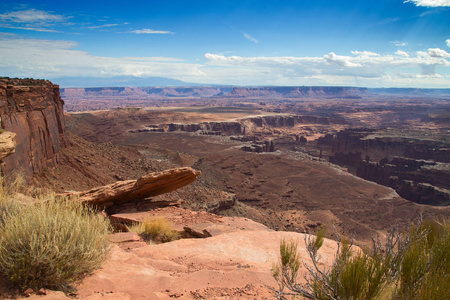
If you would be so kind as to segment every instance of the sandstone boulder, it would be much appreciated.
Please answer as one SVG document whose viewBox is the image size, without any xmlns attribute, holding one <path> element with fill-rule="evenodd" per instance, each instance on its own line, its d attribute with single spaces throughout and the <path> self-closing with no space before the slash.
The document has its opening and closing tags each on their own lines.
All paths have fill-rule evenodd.
<svg viewBox="0 0 450 300">
<path fill-rule="evenodd" d="M 122 203 L 139 199 L 143 199 L 170 192 L 192 183 L 202 173 L 189 167 L 172 169 L 161 172 L 157 172 L 146 175 L 136 180 L 119 181 L 113 184 L 108 185 L 95 188 L 88 191 L 78 192 L 73 192 L 60 195 L 62 196 L 74 196 L 78 197 L 80 201 L 86 204 L 94 205 L 101 208 L 107 208 Z"/>
<path fill-rule="evenodd" d="M 0 160 L 1 160 L 6 157 L 13 153 L 14 153 L 16 145 L 15 138 L 16 134 L 11 132 L 3 132 L 0 136 Z"/>
</svg>

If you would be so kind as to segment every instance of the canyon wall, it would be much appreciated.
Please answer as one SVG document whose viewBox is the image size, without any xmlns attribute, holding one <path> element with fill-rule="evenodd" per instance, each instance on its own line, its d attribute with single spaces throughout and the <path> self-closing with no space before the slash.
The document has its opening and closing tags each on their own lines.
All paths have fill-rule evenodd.
<svg viewBox="0 0 450 300">
<path fill-rule="evenodd" d="M 204 122 L 198 123 L 190 123 L 186 124 L 182 123 L 158 124 L 152 124 L 140 129 L 133 129 L 128 131 L 132 133 L 141 132 L 171 132 L 175 131 L 192 132 L 200 131 L 205 134 L 230 135 L 252 134 L 262 128 L 285 128 L 294 127 L 303 124 L 318 124 L 322 125 L 339 124 L 346 124 L 345 120 L 336 118 L 311 116 L 291 115 L 285 114 L 287 115 L 272 115 L 253 117 L 243 118 L 231 121 Z"/>
<path fill-rule="evenodd" d="M 63 109 L 64 102 L 60 99 L 59 87 L 46 80 L 20 79 L 0 78 L 0 108 L 1 126 L 3 130 L 15 133 L 15 139 L 16 143 L 15 152 L 2 160 L 1 170 L 4 176 L 8 176 L 16 172 L 21 172 L 25 177 L 30 178 L 34 173 L 38 173 L 48 166 L 55 166 L 58 161 L 60 148 L 65 146 L 67 143 L 65 132 Z"/>
<path fill-rule="evenodd" d="M 422 204 L 441 205 L 445 206 L 450 205 L 450 185 L 448 179 L 450 175 L 450 150 L 448 142 L 436 140 L 426 137 L 419 139 L 415 137 L 409 137 L 405 132 L 399 131 L 397 136 L 392 135 L 392 132 L 383 136 L 383 132 L 369 129 L 347 129 L 334 134 L 329 134 L 317 139 L 317 144 L 330 162 L 347 167 L 350 172 L 360 177 L 395 189 L 399 195 L 406 199 Z"/>
</svg>

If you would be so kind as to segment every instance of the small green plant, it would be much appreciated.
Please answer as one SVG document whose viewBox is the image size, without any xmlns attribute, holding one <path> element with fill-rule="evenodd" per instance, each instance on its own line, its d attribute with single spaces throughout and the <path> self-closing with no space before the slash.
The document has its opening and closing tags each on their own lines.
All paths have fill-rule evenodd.
<svg viewBox="0 0 450 300">
<path fill-rule="evenodd" d="M 51 195 L 43 195 L 34 204 L 26 205 L 10 204 L 4 206 L 0 220 L 0 272 L 7 281 L 15 288 L 22 290 L 29 288 L 36 290 L 43 288 L 57 289 L 67 291 L 72 290 L 72 283 L 99 267 L 105 258 L 109 247 L 106 237 L 109 232 L 110 225 L 108 220 L 97 214 L 91 208 L 82 206 L 79 202 L 73 199 L 56 199 Z M 13 195 L 9 194 L 4 188 L 0 187 L 1 202 L 5 203 L 14 202 Z"/>
<path fill-rule="evenodd" d="M 179 238 L 179 233 L 172 229 L 172 224 L 164 218 L 160 217 L 153 219 L 147 219 L 140 223 L 136 224 L 133 226 L 129 227 L 129 230 L 136 232 L 144 237 L 147 241 L 158 242 L 163 242 L 161 243 L 169 242 L 175 240 Z"/>
<path fill-rule="evenodd" d="M 386 239 L 384 246 L 379 239 L 373 239 L 372 249 L 364 251 L 356 251 L 352 249 L 352 242 L 338 237 L 338 249 L 333 263 L 330 268 L 319 268 L 319 260 L 318 251 L 323 243 L 324 232 L 320 230 L 316 237 L 305 235 L 305 245 L 312 264 L 303 264 L 309 273 L 305 278 L 307 284 L 298 284 L 297 278 L 301 263 L 297 253 L 297 243 L 293 242 L 281 241 L 280 248 L 280 260 L 273 269 L 272 274 L 278 284 L 278 289 L 273 289 L 278 299 L 287 299 L 286 296 L 300 296 L 311 299 L 443 299 L 450 299 L 450 233 L 450 227 L 447 222 L 421 221 L 416 225 L 411 227 L 403 234 L 392 228 Z"/>
</svg>

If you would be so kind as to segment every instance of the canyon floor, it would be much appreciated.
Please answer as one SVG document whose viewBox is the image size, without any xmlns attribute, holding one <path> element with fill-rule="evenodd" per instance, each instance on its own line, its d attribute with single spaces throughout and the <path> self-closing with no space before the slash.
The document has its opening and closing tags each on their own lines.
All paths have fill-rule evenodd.
<svg viewBox="0 0 450 300">
<path fill-rule="evenodd" d="M 449 207 L 418 204 L 400 197 L 394 189 L 358 177 L 348 172 L 347 168 L 330 163 L 324 146 L 324 156 L 320 158 L 319 149 L 311 144 L 313 140 L 350 128 L 349 124 L 328 118 L 308 118 L 293 126 L 287 126 L 285 122 L 292 114 L 269 112 L 258 108 L 191 106 L 166 108 L 124 108 L 100 111 L 88 111 L 66 114 L 69 147 L 62 149 L 57 167 L 47 169 L 34 179 L 36 185 L 53 189 L 59 192 L 85 190 L 120 180 L 135 179 L 148 173 L 178 167 L 191 167 L 202 172 L 197 181 L 172 193 L 160 196 L 159 200 L 179 201 L 180 205 L 154 209 L 137 204 L 107 210 L 108 214 L 139 220 L 146 216 L 163 216 L 172 221 L 179 230 L 188 227 L 200 233 L 204 230 L 213 233 L 211 237 L 183 239 L 160 245 L 148 245 L 137 236 L 130 233 L 117 233 L 111 238 L 112 250 L 104 266 L 78 285 L 77 299 L 269 299 L 273 297 L 267 286 L 275 287 L 276 283 L 270 275 L 270 268 L 277 259 L 279 243 L 282 238 L 298 240 L 304 252 L 304 231 L 313 233 L 321 226 L 326 226 L 328 239 L 321 253 L 323 263 L 332 261 L 336 247 L 336 234 L 354 239 L 359 247 L 369 244 L 372 236 L 384 236 L 393 225 L 403 227 L 420 217 L 437 219 L 450 217 Z M 32 295 L 31 299 L 67 299 L 61 292 L 49 292 L 46 296 Z M 271 142 L 276 141 L 274 148 L 270 149 Z M 306 253 L 302 252 L 302 258 L 307 259 Z M 263 126 L 256 125 L 262 119 Z"/>
<path fill-rule="evenodd" d="M 392 226 L 402 229 L 419 218 L 448 220 L 450 216 L 450 127 L 448 90 L 369 89 L 346 87 L 227 87 L 62 89 L 44 80 L 2 78 L 0 86 L 3 148 L 2 171 L 8 181 L 19 171 L 25 179 L 32 177 L 30 184 L 59 193 L 81 195 L 79 200 L 89 206 L 94 196 L 115 230 L 109 237 L 111 250 L 103 266 L 76 284 L 77 292 L 71 295 L 52 291 L 26 291 L 24 295 L 9 291 L 0 277 L 0 298 L 22 297 L 52 299 L 271 299 L 270 287 L 277 285 L 271 275 L 271 268 L 277 259 L 281 239 L 298 241 L 303 262 L 309 263 L 304 241 L 321 226 L 326 228 L 326 244 L 319 252 L 323 268 L 330 266 L 336 251 L 338 236 L 354 239 L 355 246 L 369 246 L 374 235 L 383 239 Z M 148 243 L 140 236 L 129 231 L 126 225 L 159 216 L 171 221 L 180 239 L 166 243 Z M 20 196 L 22 201 L 33 199 Z"/>
<path fill-rule="evenodd" d="M 450 213 L 449 208 L 417 204 L 402 198 L 392 189 L 360 178 L 348 173 L 346 169 L 304 152 L 291 150 L 303 145 L 294 141 L 289 147 L 281 146 L 274 152 L 243 152 L 242 147 L 252 143 L 228 134 L 214 135 L 183 131 L 163 132 L 141 131 L 135 130 L 163 124 L 189 124 L 207 122 L 226 123 L 245 118 L 267 116 L 285 116 L 251 108 L 221 107 L 179 107 L 175 108 L 139 109 L 135 108 L 90 112 L 75 113 L 65 116 L 71 146 L 63 149 L 61 163 L 57 168 L 49 169 L 36 179 L 42 185 L 50 186 L 58 191 L 86 189 L 124 179 L 134 179 L 146 173 L 176 167 L 188 166 L 203 172 L 196 182 L 174 193 L 184 201 L 183 206 L 190 209 L 211 211 L 223 215 L 247 217 L 276 230 L 286 230 L 299 232 L 313 231 L 320 225 L 328 227 L 328 236 L 332 237 L 337 232 L 356 239 L 360 245 L 369 242 L 372 234 L 384 234 L 391 226 L 398 225 L 402 226 L 421 216 L 433 218 L 448 217 Z M 267 137 L 290 135 L 294 132 L 309 139 L 341 129 L 345 125 L 301 124 L 293 128 L 276 128 L 269 126 L 254 129 L 250 136 Z"/>
</svg>

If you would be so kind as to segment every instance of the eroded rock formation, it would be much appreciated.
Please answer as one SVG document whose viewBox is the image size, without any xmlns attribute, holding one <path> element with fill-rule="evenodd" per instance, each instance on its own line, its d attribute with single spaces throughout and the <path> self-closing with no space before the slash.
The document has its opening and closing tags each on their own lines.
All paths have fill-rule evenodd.
<svg viewBox="0 0 450 300">
<path fill-rule="evenodd" d="M 4 132 L 0 134 L 0 160 L 1 160 L 10 155 L 14 153 L 16 145 L 15 140 L 15 138 L 16 134 L 11 132 Z"/>
<path fill-rule="evenodd" d="M 159 124 L 152 124 L 142 128 L 129 130 L 130 133 L 149 132 L 172 132 L 176 131 L 191 132 L 199 132 L 203 134 L 210 134 L 217 135 L 221 134 L 226 135 L 233 135 L 250 134 L 255 131 L 266 128 L 268 129 L 279 128 L 290 128 L 304 124 L 316 124 L 320 125 L 341 124 L 347 124 L 343 119 L 325 117 L 313 116 L 291 115 L 287 114 L 285 115 L 272 115 L 253 117 L 243 118 L 232 121 L 203 122 L 197 123 L 181 123 Z"/>
<path fill-rule="evenodd" d="M 26 177 L 30 177 L 35 173 L 42 171 L 45 167 L 57 165 L 59 149 L 66 145 L 65 129 L 63 111 L 63 102 L 60 97 L 59 91 L 59 87 L 46 80 L 18 79 L 0 78 L 0 107 L 1 127 L 6 131 L 15 133 L 16 146 L 14 153 L 4 158 L 2 168 L 3 175 L 7 176 L 15 172 L 22 172 Z"/>
<path fill-rule="evenodd" d="M 437 163 L 433 161 L 418 160 L 401 157 L 394 157 L 392 160 L 384 159 L 378 162 L 372 162 L 365 160 L 361 161 L 357 170 L 357 175 L 362 178 L 387 186 L 394 188 L 403 198 L 422 204 L 439 205 L 450 205 L 450 186 L 448 180 L 450 173 L 449 164 L 443 163 Z"/>
<path fill-rule="evenodd" d="M 88 191 L 67 193 L 61 196 L 74 196 L 79 197 L 79 201 L 102 208 L 106 208 L 126 202 L 138 199 L 143 199 L 159 195 L 170 192 L 192 183 L 202 173 L 186 166 L 185 168 L 180 168 L 168 170 L 161 172 L 157 172 L 146 175 L 136 180 L 119 181 L 113 184 L 108 185 L 95 188 Z"/>
</svg>

